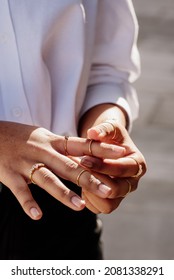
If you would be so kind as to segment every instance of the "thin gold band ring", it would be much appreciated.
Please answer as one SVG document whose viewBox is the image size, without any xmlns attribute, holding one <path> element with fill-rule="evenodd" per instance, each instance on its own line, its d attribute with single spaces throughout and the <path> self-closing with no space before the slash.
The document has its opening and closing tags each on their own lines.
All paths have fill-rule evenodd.
<svg viewBox="0 0 174 280">
<path fill-rule="evenodd" d="M 79 182 L 81 175 L 85 172 L 87 172 L 87 170 L 81 170 L 76 179 L 76 182 L 77 186 L 80 186 Z"/>
<path fill-rule="evenodd" d="M 92 145 L 93 141 L 92 138 L 89 142 L 89 145 L 88 150 L 90 155 L 93 156 L 92 149 Z"/>
<path fill-rule="evenodd" d="M 138 169 L 137 173 L 134 175 L 130 177 L 135 178 L 136 178 L 140 176 L 142 174 L 143 170 L 142 165 L 133 157 L 128 157 L 132 159 L 137 163 Z"/>
<path fill-rule="evenodd" d="M 67 143 L 69 138 L 70 137 L 66 135 L 65 137 L 64 135 L 64 145 L 65 155 L 68 155 L 67 147 Z"/>
</svg>

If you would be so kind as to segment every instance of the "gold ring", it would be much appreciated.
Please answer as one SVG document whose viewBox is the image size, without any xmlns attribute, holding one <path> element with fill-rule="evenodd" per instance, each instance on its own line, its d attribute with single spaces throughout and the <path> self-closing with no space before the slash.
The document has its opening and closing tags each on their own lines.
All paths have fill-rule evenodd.
<svg viewBox="0 0 174 280">
<path fill-rule="evenodd" d="M 92 149 L 92 145 L 93 141 L 92 138 L 89 142 L 89 145 L 88 150 L 90 155 L 93 156 Z"/>
<path fill-rule="evenodd" d="M 69 138 L 69 136 L 64 136 L 64 145 L 65 155 L 68 155 L 67 147 L 67 143 Z"/>
<path fill-rule="evenodd" d="M 76 179 L 76 182 L 77 186 L 80 186 L 79 183 L 80 178 L 83 173 L 88 171 L 86 170 L 81 170 Z"/>
<path fill-rule="evenodd" d="M 128 183 L 128 190 L 127 193 L 122 197 L 126 197 L 131 191 L 132 187 L 130 181 L 127 179 L 124 180 Z"/>
<path fill-rule="evenodd" d="M 114 130 L 114 134 L 112 138 L 113 139 L 115 139 L 116 133 L 116 129 L 115 125 L 110 121 L 112 120 L 107 120 L 105 121 L 104 122 L 104 123 L 108 123 L 112 126 Z"/>
<path fill-rule="evenodd" d="M 42 167 L 45 167 L 45 164 L 43 163 L 37 163 L 33 165 L 30 170 L 29 174 L 29 178 L 31 182 L 31 183 L 36 184 L 33 180 L 32 177 L 35 171 Z"/>
<path fill-rule="evenodd" d="M 142 174 L 143 170 L 142 165 L 133 157 L 128 157 L 134 160 L 138 166 L 138 170 L 136 174 L 130 177 L 135 178 L 136 178 L 140 176 Z"/>
</svg>

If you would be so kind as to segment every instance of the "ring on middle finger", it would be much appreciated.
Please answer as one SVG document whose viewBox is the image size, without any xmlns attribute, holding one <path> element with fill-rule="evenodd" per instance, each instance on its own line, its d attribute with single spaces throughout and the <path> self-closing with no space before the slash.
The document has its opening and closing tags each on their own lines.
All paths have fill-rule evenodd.
<svg viewBox="0 0 174 280">
<path fill-rule="evenodd" d="M 89 142 L 88 150 L 90 155 L 93 156 L 92 149 L 92 145 L 93 141 L 92 138 Z"/>
<path fill-rule="evenodd" d="M 64 138 L 64 145 L 65 155 L 69 156 L 68 155 L 67 146 L 67 141 L 68 143 L 69 136 L 65 135 Z"/>
<path fill-rule="evenodd" d="M 85 172 L 86 172 L 88 171 L 84 169 L 80 171 L 76 179 L 76 182 L 77 186 L 80 186 L 79 182 L 81 175 Z"/>
</svg>

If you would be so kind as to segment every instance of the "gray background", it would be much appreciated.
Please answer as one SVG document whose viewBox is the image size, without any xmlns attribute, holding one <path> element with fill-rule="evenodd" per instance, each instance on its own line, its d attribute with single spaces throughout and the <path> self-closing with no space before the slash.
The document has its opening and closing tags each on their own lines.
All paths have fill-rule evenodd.
<svg viewBox="0 0 174 280">
<path fill-rule="evenodd" d="M 104 224 L 103 240 L 104 244 L 105 259 L 150 259 L 174 259 L 174 152 L 174 0 L 133 0 L 140 27 L 139 42 L 139 47 L 142 63 L 142 73 L 141 77 L 135 84 L 139 97 L 140 105 L 140 118 L 135 122 L 133 130 L 131 135 L 137 145 L 144 155 L 146 159 L 148 167 L 148 171 L 139 184 L 138 190 L 128 196 L 114 213 L 100 216 Z"/>
</svg>

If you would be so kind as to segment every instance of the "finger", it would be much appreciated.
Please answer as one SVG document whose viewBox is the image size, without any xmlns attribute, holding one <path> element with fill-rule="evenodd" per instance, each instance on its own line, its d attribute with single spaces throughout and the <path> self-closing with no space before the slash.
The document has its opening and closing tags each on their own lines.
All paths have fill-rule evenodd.
<svg viewBox="0 0 174 280">
<path fill-rule="evenodd" d="M 109 121 L 105 121 L 96 126 L 89 129 L 88 128 L 87 135 L 90 139 L 95 139 L 97 140 L 102 137 L 103 138 L 107 136 L 111 139 L 113 139 L 116 134 L 116 127 L 117 125 L 115 121 L 107 120 Z"/>
<path fill-rule="evenodd" d="M 5 183 L 9 188 L 15 196 L 19 202 L 25 212 L 28 216 L 34 220 L 37 220 L 41 218 L 42 216 L 42 212 L 39 206 L 36 201 L 35 201 L 27 184 L 23 177 L 17 176 L 14 174 L 10 174 L 10 171 L 9 173 L 8 179 Z"/>
<path fill-rule="evenodd" d="M 97 141 L 110 141 L 111 143 L 114 142 L 122 143 L 123 141 L 125 131 L 125 127 L 118 124 L 116 120 L 110 119 L 107 120 L 94 127 L 90 128 L 87 132 L 87 136 L 89 139 L 93 139 Z"/>
<path fill-rule="evenodd" d="M 59 178 L 48 169 L 46 167 L 42 167 L 34 172 L 32 178 L 36 184 L 42 188 L 46 191 L 52 196 L 56 199 L 63 203 L 65 205 L 72 209 L 77 211 L 82 210 L 85 206 L 85 202 L 77 194 L 66 187 L 59 179 Z"/>
<path fill-rule="evenodd" d="M 110 159 L 105 159 L 103 160 L 98 158 L 86 156 L 82 157 L 84 158 L 81 158 L 80 164 L 85 167 L 100 173 L 110 175 L 108 176 L 121 177 L 129 177 L 136 176 L 141 177 L 145 172 L 145 170 L 143 170 L 143 162 L 139 163 L 138 160 L 139 159 L 135 160 L 131 157 L 126 157 L 114 160 Z"/>
<path fill-rule="evenodd" d="M 114 199 L 108 199 L 110 198 L 103 199 L 98 197 L 91 193 L 89 193 L 85 191 L 85 195 L 89 201 L 91 205 L 97 209 L 98 209 L 99 213 L 108 214 L 115 210 L 120 204 L 123 199 L 123 197 L 121 197 Z"/>
<path fill-rule="evenodd" d="M 136 190 L 138 186 L 138 180 L 137 180 L 130 178 L 116 178 L 118 179 L 113 179 L 116 187 L 112 188 L 112 192 L 110 196 L 108 198 L 114 199 L 120 197 L 125 197 L 130 193 Z"/>
<path fill-rule="evenodd" d="M 113 199 L 121 197 L 125 197 L 129 192 L 135 191 L 138 185 L 138 183 L 139 179 L 133 178 L 113 178 L 109 176 L 106 176 L 102 174 L 96 173 L 94 172 L 95 177 L 111 188 L 111 192 L 109 196 L 106 198 L 111 199 Z M 85 193 L 86 195 L 86 191 L 85 189 Z"/>
<path fill-rule="evenodd" d="M 82 197 L 85 201 L 86 205 L 86 209 L 87 208 L 92 212 L 96 214 L 99 214 L 101 212 L 95 207 L 94 206 L 89 200 L 87 196 L 85 191 L 82 192 Z"/>
<path fill-rule="evenodd" d="M 114 144 L 110 144 L 98 142 L 96 141 L 92 141 L 89 139 L 74 137 L 69 137 L 68 139 L 63 137 L 59 137 L 57 141 L 54 142 L 54 149 L 58 151 L 65 155 L 76 156 L 91 155 L 91 154 L 96 157 L 103 158 L 109 158 L 113 159 L 122 157 L 125 155 L 126 149 L 123 147 Z"/>
<path fill-rule="evenodd" d="M 55 153 L 55 155 L 50 158 L 47 165 L 52 172 L 58 176 L 65 179 L 70 181 L 78 185 L 82 188 L 94 193 L 95 194 L 99 196 L 104 198 L 109 196 L 111 193 L 111 188 L 105 184 L 93 174 L 88 170 L 85 169 L 85 173 L 84 170 L 78 163 L 73 160 L 72 159 L 60 154 Z M 37 184 L 41 185 L 41 182 L 37 181 Z M 40 170 L 37 170 L 37 173 L 41 170 L 45 168 L 41 168 Z"/>
</svg>

